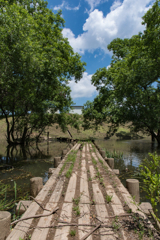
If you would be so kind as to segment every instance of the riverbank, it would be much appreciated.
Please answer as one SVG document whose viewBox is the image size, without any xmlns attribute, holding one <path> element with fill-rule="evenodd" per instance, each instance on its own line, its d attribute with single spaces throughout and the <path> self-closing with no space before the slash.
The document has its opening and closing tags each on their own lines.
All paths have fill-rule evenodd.
<svg viewBox="0 0 160 240">
<path fill-rule="evenodd" d="M 87 140 L 96 139 L 105 139 L 106 138 L 106 134 L 108 130 L 108 124 L 104 123 L 99 127 L 97 131 L 96 131 L 92 129 L 86 130 L 84 132 L 84 130 L 81 124 L 79 131 L 75 129 L 70 126 L 68 126 L 68 129 L 72 135 L 74 139 L 80 139 L 78 140 L 89 139 Z M 140 131 L 137 136 L 137 134 L 130 132 L 130 129 L 128 128 L 129 124 L 124 125 L 126 126 L 120 126 L 116 134 L 115 134 L 109 139 L 119 139 L 123 140 L 124 139 L 142 139 L 142 138 L 151 140 L 151 137 L 143 134 Z M 50 127 L 46 128 L 46 129 L 45 133 L 42 134 L 42 138 L 47 139 L 47 132 L 49 132 L 49 137 L 52 138 L 61 138 L 59 137 L 66 138 L 71 138 L 71 137 L 67 131 L 66 132 L 62 132 L 62 131 L 58 125 L 59 124 L 54 124 Z M 6 147 L 7 143 L 5 145 L 6 137 L 6 131 L 7 127 L 6 125 L 5 118 L 1 118 L 0 121 L 0 151 L 1 153 L 1 149 Z M 34 133 L 33 136 L 34 138 Z"/>
</svg>

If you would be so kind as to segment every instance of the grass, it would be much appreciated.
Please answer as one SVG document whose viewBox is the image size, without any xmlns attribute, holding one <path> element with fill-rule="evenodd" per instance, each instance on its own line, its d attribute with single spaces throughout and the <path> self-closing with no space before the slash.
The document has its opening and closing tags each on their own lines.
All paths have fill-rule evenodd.
<svg viewBox="0 0 160 240">
<path fill-rule="evenodd" d="M 79 217 L 80 213 L 79 204 L 81 196 L 80 198 L 80 196 L 77 198 L 72 199 L 73 202 L 75 206 L 73 207 L 73 211 L 75 211 L 77 217 L 78 215 Z"/>
<path fill-rule="evenodd" d="M 118 231 L 121 226 L 119 222 L 118 224 L 118 217 L 116 216 L 114 220 L 112 222 L 112 226 L 114 230 L 114 231 Z"/>
<path fill-rule="evenodd" d="M 76 156 L 74 156 L 74 159 L 73 157 L 72 162 L 70 166 L 65 175 L 67 178 L 71 178 L 69 177 L 71 176 L 74 165 L 76 158 Z"/>
<path fill-rule="evenodd" d="M 5 211 L 10 209 L 14 207 L 15 203 L 15 200 L 7 200 L 7 191 L 10 191 L 11 190 L 11 186 L 6 184 L 1 184 L 0 187 L 0 211 Z M 16 196 L 15 197 L 16 199 Z"/>
<path fill-rule="evenodd" d="M 17 216 L 15 213 L 16 207 L 16 203 L 20 201 L 22 199 L 17 197 L 19 191 L 19 187 L 18 189 L 16 182 L 14 180 L 14 185 L 12 188 L 11 185 L 4 184 L 0 182 L 0 211 L 10 211 L 11 213 L 11 218 L 13 221 L 18 219 L 22 216 L 19 215 L 19 211 L 21 206 L 20 204 Z M 24 195 L 23 199 L 28 199 L 28 195 L 26 196 Z M 13 190 L 14 192 L 14 197 L 12 194 Z"/>
<path fill-rule="evenodd" d="M 93 205 L 95 205 L 95 200 L 93 199 L 90 204 Z"/>
<path fill-rule="evenodd" d="M 106 152 L 106 157 L 111 158 L 123 159 L 123 152 L 116 152 L 115 148 L 113 151 L 114 152 L 112 152 L 105 150 Z"/>
<path fill-rule="evenodd" d="M 98 178 L 100 182 L 100 183 L 104 188 L 105 186 L 103 180 L 103 178 L 100 172 L 99 171 L 98 167 L 97 166 L 97 162 L 92 156 L 92 162 L 96 170 L 96 178 Z"/>
<path fill-rule="evenodd" d="M 84 139 L 92 140 L 93 139 L 102 137 L 103 138 L 105 137 L 107 129 L 108 129 L 107 124 L 104 124 L 104 127 L 100 126 L 99 130 L 97 131 L 91 129 L 83 131 L 85 130 L 81 127 L 80 126 L 80 130 L 78 131 L 75 129 L 69 126 L 68 125 L 68 129 L 71 133 L 73 137 L 73 138 L 81 140 Z M 50 137 L 70 137 L 68 133 L 67 132 L 63 133 L 57 124 L 55 124 L 51 127 L 49 127 L 49 131 Z"/>
<path fill-rule="evenodd" d="M 107 195 L 106 196 L 106 202 L 109 203 L 111 202 L 113 196 Z"/>
<path fill-rule="evenodd" d="M 76 234 L 76 230 L 70 230 L 70 236 L 75 236 Z"/>
<path fill-rule="evenodd" d="M 80 201 L 80 196 L 77 198 L 72 199 L 73 203 L 76 205 L 78 205 Z"/>
<path fill-rule="evenodd" d="M 74 165 L 76 159 L 76 155 L 77 151 L 74 151 L 74 150 L 69 153 L 71 154 L 68 154 L 67 158 L 62 167 L 59 173 L 59 175 L 61 175 L 65 168 L 67 164 L 67 163 L 71 162 L 71 164 L 68 170 L 67 171 L 65 176 L 68 178 L 71 176 Z"/>
<path fill-rule="evenodd" d="M 122 126 L 119 127 L 117 132 L 124 132 L 129 133 L 130 131 L 130 130 L 127 126 L 126 124 L 126 127 L 120 127 Z"/>
<path fill-rule="evenodd" d="M 92 157 L 92 162 L 94 165 L 95 167 L 97 165 L 97 161 Z"/>
<path fill-rule="evenodd" d="M 101 164 L 107 173 L 109 172 L 108 169 L 109 168 L 105 165 L 104 164 L 103 159 L 102 161 L 99 157 L 98 160 Z M 95 148 L 95 147 L 92 143 L 92 147 L 94 151 L 96 151 Z M 96 163 L 94 165 L 98 163 L 96 162 L 94 158 L 92 158 L 92 161 L 94 164 L 94 160 Z M 97 172 L 98 170 L 98 168 L 96 167 Z M 101 182 L 102 182 L 102 181 L 101 180 Z"/>
<path fill-rule="evenodd" d="M 79 206 L 75 206 L 74 208 L 73 206 L 73 211 L 75 211 L 77 217 L 78 216 L 80 215 L 80 211 Z"/>
<path fill-rule="evenodd" d="M 93 130 L 95 129 L 84 130 L 81 125 L 79 132 L 78 131 L 70 126 L 68 126 L 68 129 L 71 133 L 74 139 L 80 139 L 78 140 L 86 139 L 90 140 L 95 139 L 103 139 L 106 137 L 106 133 L 108 130 L 108 124 L 104 123 L 103 124 L 101 127 L 100 125 L 97 131 Z M 69 134 L 66 130 L 65 134 L 61 129 L 58 124 L 53 124 L 53 125 L 48 128 L 47 127 L 46 133 L 45 133 L 41 136 L 47 136 L 47 132 L 49 132 L 49 137 L 54 138 L 60 137 L 67 138 L 71 136 Z M 7 128 L 5 118 L 0 118 L 0 140 L 3 140 L 1 141 L 6 142 L 6 130 Z M 122 132 L 129 133 L 130 131 L 130 129 L 128 127 L 129 124 L 124 125 L 126 126 L 120 126 L 118 130 L 118 133 Z M 115 139 L 120 138 L 115 135 L 111 137 L 111 139 Z M 83 121 L 82 117 L 81 116 L 81 121 Z M 145 135 L 144 135 L 144 137 L 149 137 Z M 2 148 L 2 146 L 1 144 L 0 148 Z M 6 149 L 6 144 L 5 147 Z"/>
</svg>

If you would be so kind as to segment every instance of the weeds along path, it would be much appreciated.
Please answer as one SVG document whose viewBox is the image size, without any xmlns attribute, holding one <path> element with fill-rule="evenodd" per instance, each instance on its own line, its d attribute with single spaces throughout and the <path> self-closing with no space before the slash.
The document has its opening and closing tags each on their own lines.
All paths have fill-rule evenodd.
<svg viewBox="0 0 160 240">
<path fill-rule="evenodd" d="M 85 240 L 113 240 L 120 239 L 124 240 L 137 239 L 160 239 L 159 234 L 141 211 L 128 192 L 117 177 L 109 167 L 92 143 L 77 143 L 70 151 L 55 170 L 50 178 L 36 198 L 36 199 L 42 206 L 38 205 L 34 200 L 23 216 L 11 232 L 7 239 L 8 240 L 30 239 L 35 240 Z M 25 218 L 32 216 L 29 220 Z M 35 215 L 39 215 L 38 219 Z"/>
</svg>

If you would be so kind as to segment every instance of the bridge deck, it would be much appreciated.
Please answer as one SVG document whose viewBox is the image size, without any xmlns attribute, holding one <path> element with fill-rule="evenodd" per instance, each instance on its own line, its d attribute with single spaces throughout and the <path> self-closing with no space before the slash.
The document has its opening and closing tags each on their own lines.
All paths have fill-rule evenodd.
<svg viewBox="0 0 160 240">
<path fill-rule="evenodd" d="M 76 144 L 61 162 L 42 189 L 23 216 L 24 220 L 17 223 L 7 239 L 8 240 L 30 239 L 33 240 L 67 240 L 76 239 L 85 240 L 83 239 L 94 240 L 139 239 L 142 230 L 144 230 L 143 239 L 153 239 L 153 238 L 149 235 L 153 229 L 154 239 L 160 239 L 153 227 L 144 214 L 138 210 L 136 205 L 128 192 L 101 156 L 93 144 L 84 143 L 82 149 L 79 149 L 80 144 Z M 40 217 L 25 219 L 28 217 L 39 215 L 42 217 Z M 143 226 L 141 230 L 140 225 Z"/>
</svg>

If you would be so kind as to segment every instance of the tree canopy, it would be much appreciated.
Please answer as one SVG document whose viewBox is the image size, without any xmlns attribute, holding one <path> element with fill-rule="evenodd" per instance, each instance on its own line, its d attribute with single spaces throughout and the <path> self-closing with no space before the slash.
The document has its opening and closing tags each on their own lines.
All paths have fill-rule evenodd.
<svg viewBox="0 0 160 240">
<path fill-rule="evenodd" d="M 74 52 L 67 39 L 63 37 L 62 32 L 64 21 L 61 15 L 61 11 L 55 14 L 47 8 L 47 1 L 39 0 L 34 1 L 30 0 L 2 0 L 0 4 L 0 93 L 0 110 L 6 119 L 7 125 L 7 139 L 8 143 L 19 143 L 24 144 L 34 129 L 40 132 L 49 124 L 56 122 L 64 129 L 67 123 L 66 113 L 69 109 L 72 103 L 68 82 L 74 78 L 76 82 L 81 79 L 85 63 L 81 62 L 80 55 Z M 61 111 L 59 115 L 54 114 L 57 110 Z"/>
<path fill-rule="evenodd" d="M 96 127 L 103 122 L 107 122 L 110 123 L 110 128 L 108 134 L 112 134 L 117 130 L 118 126 L 127 123 L 131 123 L 131 127 L 136 131 L 142 131 L 152 135 L 158 142 L 160 144 L 160 105 L 160 57 L 160 0 L 157 0 L 142 18 L 145 26 L 145 32 L 133 36 L 129 39 L 122 39 L 118 38 L 113 40 L 108 46 L 108 48 L 113 54 L 111 63 L 109 69 L 104 68 L 98 69 L 92 77 L 92 84 L 96 87 L 100 94 L 95 98 L 93 102 L 87 102 L 84 108 L 85 128 Z"/>
</svg>

